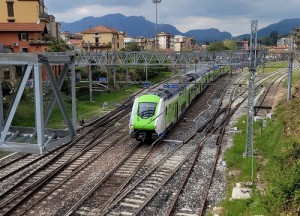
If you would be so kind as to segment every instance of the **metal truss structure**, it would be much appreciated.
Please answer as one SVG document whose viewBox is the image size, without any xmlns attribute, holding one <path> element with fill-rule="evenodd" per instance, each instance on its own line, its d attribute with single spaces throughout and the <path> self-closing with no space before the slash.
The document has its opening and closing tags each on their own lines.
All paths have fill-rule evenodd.
<svg viewBox="0 0 300 216">
<path fill-rule="evenodd" d="M 288 64 L 288 79 L 287 86 L 288 84 L 287 89 L 287 101 L 291 100 L 292 94 L 292 89 L 291 91 L 292 85 L 293 68 L 294 54 L 293 52 L 294 48 L 294 40 L 293 35 L 290 41 L 289 48 L 290 53 L 289 51 Z"/>
<path fill-rule="evenodd" d="M 246 149 L 244 155 L 246 157 L 251 156 L 253 153 L 253 128 L 254 112 L 254 108 L 255 86 L 255 77 L 257 62 L 257 36 L 258 24 L 258 20 L 252 20 L 251 23 L 250 47 L 249 60 L 249 75 L 248 96 L 248 105 L 247 120 L 246 141 Z"/>
<path fill-rule="evenodd" d="M 0 89 L 0 111 L 1 127 L 0 150 L 5 151 L 10 151 L 32 153 L 41 153 L 71 140 L 76 136 L 75 130 L 76 124 L 75 81 L 75 70 L 74 59 L 72 56 L 64 55 L 46 56 L 35 54 L 0 54 L 0 65 L 21 65 L 24 70 L 17 87 L 16 91 L 5 120 L 3 116 L 3 98 L 1 88 Z M 35 128 L 25 127 L 15 127 L 11 125 L 25 88 L 31 74 L 33 78 L 34 99 L 35 121 Z M 69 69 L 72 71 L 72 111 L 73 123 L 70 119 L 67 110 L 60 93 L 61 87 Z M 61 130 L 47 129 L 46 126 L 49 120 L 51 113 L 56 102 L 58 103 L 61 112 L 67 126 L 67 130 Z M 43 65 L 52 88 L 53 95 L 44 113 L 44 107 L 45 103 L 43 99 L 42 70 Z M 63 69 L 56 81 L 50 64 L 63 65 Z"/>
<path fill-rule="evenodd" d="M 75 64 L 83 66 L 92 65 L 115 66 L 128 65 L 126 66 L 143 65 L 153 66 L 160 65 L 179 65 L 200 64 L 204 63 L 214 65 L 247 65 L 248 63 L 249 51 L 235 51 L 213 52 L 200 52 L 194 51 L 192 52 L 125 52 L 89 53 L 75 53 Z"/>
<path fill-rule="evenodd" d="M 54 53 L 32 54 L 0 54 L 0 65 L 22 65 L 24 69 L 16 91 L 15 96 L 4 121 L 3 108 L 3 97 L 0 87 L 0 127 L 1 131 L 0 144 L 0 150 L 33 153 L 43 153 L 48 150 L 71 140 L 76 136 L 76 127 L 77 123 L 76 116 L 75 70 L 75 66 L 89 66 L 93 65 L 102 66 L 131 66 L 140 65 L 146 68 L 145 72 L 147 75 L 147 68 L 153 66 L 161 65 L 180 66 L 194 65 L 195 66 L 204 64 L 212 67 L 219 66 L 242 67 L 248 66 L 249 60 L 249 51 L 199 52 L 129 52 L 73 53 Z M 34 78 L 34 97 L 35 121 L 36 123 L 34 128 L 24 127 L 15 127 L 11 125 L 15 114 L 18 107 L 28 79 L 31 74 Z M 69 116 L 61 95 L 60 90 L 69 70 L 71 71 L 72 99 L 72 120 Z M 51 113 L 56 102 L 57 102 L 61 111 L 64 120 L 68 130 L 55 130 L 46 128 Z M 258 51 L 256 60 L 257 64 L 264 64 L 268 61 L 288 60 L 285 53 L 268 53 L 265 51 Z M 43 100 L 42 67 L 45 70 L 53 90 L 53 95 L 45 111 L 44 109 L 45 101 Z M 63 69 L 58 78 L 55 78 L 51 69 L 51 65 L 63 65 Z"/>
</svg>

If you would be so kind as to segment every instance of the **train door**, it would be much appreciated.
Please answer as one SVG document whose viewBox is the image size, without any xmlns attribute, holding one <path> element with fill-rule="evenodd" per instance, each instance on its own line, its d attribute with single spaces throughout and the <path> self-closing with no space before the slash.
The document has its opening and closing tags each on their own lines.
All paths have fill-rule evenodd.
<svg viewBox="0 0 300 216">
<path fill-rule="evenodd" d="M 176 102 L 175 105 L 175 118 L 177 122 L 178 119 L 178 102 Z"/>
</svg>

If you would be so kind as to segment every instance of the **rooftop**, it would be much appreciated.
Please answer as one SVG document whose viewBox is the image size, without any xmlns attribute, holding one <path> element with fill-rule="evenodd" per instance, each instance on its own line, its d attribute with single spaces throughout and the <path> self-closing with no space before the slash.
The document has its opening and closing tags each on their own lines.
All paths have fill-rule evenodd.
<svg viewBox="0 0 300 216">
<path fill-rule="evenodd" d="M 0 32 L 18 32 L 22 31 L 27 32 L 43 32 L 45 29 L 45 23 L 42 22 L 38 24 L 36 23 L 0 23 Z"/>
<path fill-rule="evenodd" d="M 110 27 L 100 26 L 95 26 L 95 27 L 88 29 L 84 31 L 82 31 L 83 34 L 87 34 L 102 33 L 116 33 L 120 34 L 121 32 L 116 29 Z"/>
</svg>

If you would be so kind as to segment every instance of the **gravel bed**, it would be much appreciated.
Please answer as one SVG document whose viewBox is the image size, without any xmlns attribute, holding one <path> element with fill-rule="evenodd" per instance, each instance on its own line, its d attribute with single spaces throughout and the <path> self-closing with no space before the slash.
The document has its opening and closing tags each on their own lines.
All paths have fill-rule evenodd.
<svg viewBox="0 0 300 216">
<path fill-rule="evenodd" d="M 212 117 L 217 110 L 220 100 L 221 94 L 225 87 L 222 85 L 214 85 L 207 89 L 207 94 L 203 95 L 190 109 L 184 117 L 184 120 L 178 123 L 171 133 L 169 133 L 166 139 L 173 139 L 184 140 L 197 129 L 201 127 L 207 123 L 208 119 Z M 195 169 L 190 179 L 188 184 L 184 190 L 184 196 L 180 197 L 179 202 L 180 202 L 179 206 L 182 207 L 193 208 L 195 212 L 199 206 L 199 205 L 204 188 L 206 185 L 207 177 L 203 177 L 210 174 L 209 165 L 210 167 L 216 153 L 216 146 L 215 144 L 217 136 L 213 136 L 204 146 L 198 161 L 198 165 Z M 155 197 L 145 208 L 141 215 L 166 215 L 172 201 L 183 179 L 185 173 L 189 167 L 189 165 L 191 159 L 186 162 L 158 193 Z M 188 145 L 198 145 L 204 134 L 198 134 Z M 229 80 L 224 79 L 217 82 L 222 82 L 228 84 Z"/>
<path fill-rule="evenodd" d="M 9 188 L 11 188 L 13 182 L 13 185 L 20 181 L 40 167 L 41 167 L 45 164 L 46 164 L 49 159 L 50 158 L 45 158 L 41 160 L 40 159 L 39 163 L 35 163 L 21 170 L 21 171 L 2 181 L 1 180 L 0 190 L 0 194 L 1 194 Z M 30 160 L 34 160 L 36 157 L 35 155 L 28 156 L 30 157 L 26 159 L 26 163 L 22 160 L 16 163 L 14 163 L 14 167 L 13 170 L 17 169 L 17 168 L 21 167 L 25 164 L 27 164 Z M 0 176 L 4 176 L 5 173 L 9 174 L 12 170 L 12 168 L 10 166 L 2 170 L 1 173 L 4 174 Z"/>
<path fill-rule="evenodd" d="M 102 155 L 99 159 L 89 166 L 82 172 L 74 178 L 73 178 L 64 185 L 49 196 L 40 204 L 38 205 L 27 214 L 25 215 L 62 215 L 67 212 L 69 208 L 77 202 L 85 193 L 89 191 L 92 186 L 98 181 L 102 179 L 124 156 L 126 154 L 136 145 L 135 141 L 127 137 L 127 138 L 121 140 L 113 147 L 106 153 Z M 58 203 L 57 200 L 61 200 Z"/>
<path fill-rule="evenodd" d="M 122 140 L 111 149 L 108 154 L 104 154 L 99 160 L 91 165 L 84 171 L 49 196 L 41 203 L 25 215 L 62 215 L 93 186 L 94 182 L 102 178 L 123 156 L 127 152 L 135 145 L 133 140 L 126 140 Z M 220 102 L 220 98 L 226 86 L 234 76 L 225 76 L 211 85 L 194 104 L 189 110 L 182 120 L 172 130 L 165 139 L 176 140 L 185 140 L 198 128 L 206 124 L 208 119 L 212 117 L 216 110 Z M 201 174 L 208 172 L 207 166 L 214 157 L 215 151 L 215 141 L 216 137 L 214 136 L 209 143 L 205 145 L 198 162 L 205 165 L 199 165 L 191 179 L 191 183 L 187 188 L 190 192 L 187 197 L 182 197 L 182 202 L 186 204 L 190 202 L 192 206 L 196 206 L 197 200 L 201 199 L 201 193 L 203 185 L 201 182 L 205 178 L 201 178 Z M 152 212 L 154 207 L 158 213 L 153 215 L 164 215 L 168 206 L 168 203 L 174 194 L 176 186 L 181 182 L 188 163 L 185 163 L 177 173 L 176 177 L 172 178 L 166 185 L 163 190 L 159 192 L 157 196 L 152 200 L 158 205 L 150 204 L 145 211 Z M 140 176 L 157 163 L 168 153 L 179 144 L 174 143 L 164 142 L 159 144 L 154 152 L 140 172 Z M 203 134 L 199 134 L 187 145 L 196 145 L 203 136 Z M 224 196 L 222 192 L 212 196 L 219 198 Z M 220 171 L 220 181 L 222 181 L 222 173 L 221 166 Z M 182 151 L 181 154 L 188 154 L 188 152 Z M 157 205 L 161 206 L 161 208 L 157 208 Z"/>
<path fill-rule="evenodd" d="M 11 161 L 12 161 L 17 158 L 21 155 L 23 155 L 23 153 L 11 153 L 1 158 L 0 159 L 0 166 L 1 166 Z"/>
</svg>

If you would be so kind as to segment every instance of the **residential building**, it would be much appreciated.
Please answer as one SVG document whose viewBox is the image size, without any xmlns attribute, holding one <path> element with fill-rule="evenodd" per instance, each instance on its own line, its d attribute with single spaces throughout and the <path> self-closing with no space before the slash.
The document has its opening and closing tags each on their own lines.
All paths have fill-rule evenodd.
<svg viewBox="0 0 300 216">
<path fill-rule="evenodd" d="M 126 47 L 130 42 L 134 42 L 137 43 L 140 48 L 140 50 L 153 50 L 154 48 L 154 39 L 152 39 L 141 37 L 133 38 L 129 37 L 125 37 L 124 39 L 124 43 L 125 49 Z"/>
<path fill-rule="evenodd" d="M 132 38 L 127 36 L 128 37 L 124 37 L 124 45 L 125 49 L 130 43 L 136 42 L 136 39 Z"/>
<path fill-rule="evenodd" d="M 158 34 L 157 35 L 157 40 L 159 49 L 166 50 L 174 50 L 174 35 L 173 35 L 169 33 L 162 32 Z"/>
<path fill-rule="evenodd" d="M 288 47 L 289 46 L 291 42 L 291 38 L 281 38 L 277 40 L 277 46 L 287 46 Z"/>
<path fill-rule="evenodd" d="M 34 23 L 45 22 L 49 23 L 50 21 L 50 17 L 45 11 L 45 7 L 44 0 L 5 0 L 7 1 L 2 0 L 1 2 L 0 0 L 0 23 L 10 22 L 23 23 Z"/>
<path fill-rule="evenodd" d="M 235 41 L 237 45 L 237 49 L 240 50 L 248 50 L 249 48 L 248 41 Z"/>
<path fill-rule="evenodd" d="M 16 53 L 25 52 L 46 52 L 50 44 L 50 38 L 53 37 L 57 39 L 61 38 L 60 37 L 60 23 L 55 22 L 55 17 L 46 13 L 45 8 L 44 0 L 8 0 L 4 1 L 0 1 L 0 44 L 5 48 L 5 52 L 12 52 Z"/>
<path fill-rule="evenodd" d="M 111 51 L 120 51 L 123 47 L 124 49 L 124 33 L 113 28 L 102 26 L 97 26 L 92 28 L 91 28 L 81 32 L 82 36 L 83 50 L 86 52 L 90 51 L 90 52 Z"/>
<path fill-rule="evenodd" d="M 48 15 L 45 11 L 45 7 L 44 0 L 0 0 L 0 47 L 2 47 L 1 51 L 7 53 L 24 53 L 28 52 L 33 53 L 47 52 L 51 43 L 49 38 L 53 37 L 59 39 L 60 24 L 55 21 L 55 17 Z M 0 68 L 0 79 L 8 79 L 13 82 L 20 71 L 17 66 L 3 67 Z M 46 79 L 45 72 L 43 70 L 43 79 Z"/>
<path fill-rule="evenodd" d="M 48 36 L 48 32 L 45 23 L 35 24 L 37 23 L 0 23 L 0 44 L 3 44 L 7 51 L 5 52 L 20 53 L 35 53 L 46 52 L 51 42 L 43 39 L 46 36 Z"/>
<path fill-rule="evenodd" d="M 176 35 L 174 38 L 174 50 L 177 51 L 190 51 L 194 50 L 195 42 L 195 40 L 193 38 L 189 37 L 182 36 L 180 35 Z"/>
</svg>

